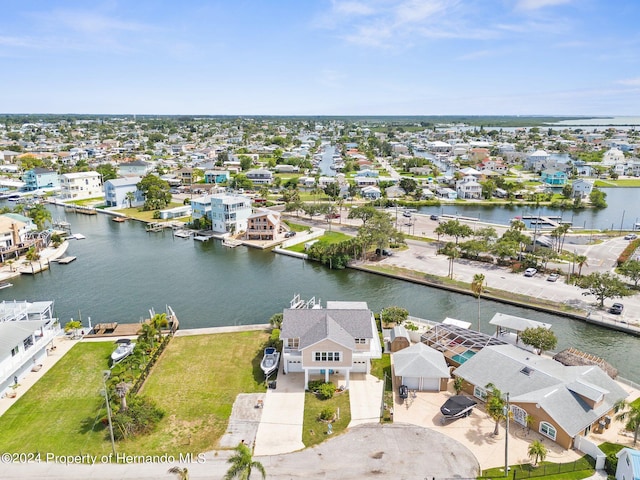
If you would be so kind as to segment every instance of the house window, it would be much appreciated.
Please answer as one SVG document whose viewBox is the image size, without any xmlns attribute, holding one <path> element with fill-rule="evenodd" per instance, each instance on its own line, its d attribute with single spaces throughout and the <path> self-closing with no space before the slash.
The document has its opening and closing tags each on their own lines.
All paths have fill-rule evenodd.
<svg viewBox="0 0 640 480">
<path fill-rule="evenodd" d="M 11 350 L 11 354 L 12 356 L 16 356 L 19 352 L 19 347 L 17 346 L 15 347 Z"/>
<path fill-rule="evenodd" d="M 291 348 L 299 348 L 299 338 L 289 338 L 288 341 L 288 347 Z"/>
<path fill-rule="evenodd" d="M 366 339 L 362 338 L 356 338 L 355 341 L 356 344 L 366 344 Z"/>
<path fill-rule="evenodd" d="M 314 352 L 314 358 L 316 362 L 339 362 L 341 359 L 341 352 Z"/>
<path fill-rule="evenodd" d="M 25 339 L 24 338 L 23 345 L 25 350 L 29 349 L 32 345 L 33 347 L 33 340 L 32 336 L 30 336 Z"/>
<path fill-rule="evenodd" d="M 541 422 L 540 425 L 540 433 L 554 440 L 556 439 L 556 429 L 550 424 L 546 422 Z"/>
<path fill-rule="evenodd" d="M 486 390 L 481 387 L 477 386 L 474 386 L 474 396 L 484 401 L 486 401 L 487 397 L 487 393 Z"/>
</svg>

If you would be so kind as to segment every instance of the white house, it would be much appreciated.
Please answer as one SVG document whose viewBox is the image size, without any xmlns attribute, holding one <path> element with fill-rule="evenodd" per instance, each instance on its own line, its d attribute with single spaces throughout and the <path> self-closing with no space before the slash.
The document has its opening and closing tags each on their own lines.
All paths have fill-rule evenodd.
<svg viewBox="0 0 640 480">
<path fill-rule="evenodd" d="M 625 161 L 624 153 L 620 149 L 616 148 L 612 148 L 604 153 L 603 157 L 602 164 L 608 166 L 612 166 L 626 162 Z"/>
<path fill-rule="evenodd" d="M 618 457 L 617 467 L 615 475 L 616 480 L 640 480 L 640 451 L 629 448 L 624 448 L 615 455 Z"/>
<path fill-rule="evenodd" d="M 525 167 L 526 168 L 535 172 L 539 172 L 547 168 L 548 168 L 548 164 L 550 155 L 546 152 L 542 150 L 537 150 L 527 156 Z"/>
<path fill-rule="evenodd" d="M 11 386 L 16 384 L 32 370 L 37 369 L 48 353 L 47 348 L 54 338 L 61 333 L 59 322 L 53 316 L 53 301 L 30 302 L 22 301 L 3 301 L 0 305 L 0 397 L 11 393 Z"/>
<path fill-rule="evenodd" d="M 91 171 L 89 172 L 84 172 L 68 173 L 60 175 L 60 184 L 61 190 L 60 197 L 64 200 L 74 200 L 94 198 L 103 196 L 101 176 L 98 172 Z"/>
<path fill-rule="evenodd" d="M 580 178 L 575 180 L 572 185 L 572 197 L 588 197 L 591 193 L 593 189 L 594 183 L 592 180 L 589 180 Z"/>
<path fill-rule="evenodd" d="M 436 190 L 436 196 L 439 198 L 454 200 L 457 198 L 457 192 L 454 190 L 450 188 L 446 187 L 437 187 Z"/>
<path fill-rule="evenodd" d="M 327 383 L 334 374 L 343 377 L 348 388 L 351 373 L 370 373 L 370 359 L 381 358 L 382 350 L 373 313 L 364 302 L 329 301 L 326 308 L 294 308 L 284 310 L 280 338 L 283 343 L 283 364 L 284 373 L 295 372 L 305 372 L 305 389 L 308 385 L 310 375 L 322 376 Z"/>
<path fill-rule="evenodd" d="M 143 178 L 135 176 L 133 177 L 129 177 L 107 180 L 104 185 L 105 197 L 105 202 L 108 207 L 118 207 L 120 208 L 135 207 L 143 205 L 145 200 L 142 192 L 138 190 L 137 185 Z M 128 193 L 133 193 L 133 197 L 130 204 L 127 197 Z"/>
<path fill-rule="evenodd" d="M 465 199 L 482 199 L 482 187 L 477 181 L 476 177 L 469 175 L 456 182 L 456 193 L 458 198 Z"/>
<path fill-rule="evenodd" d="M 212 231 L 220 233 L 236 233 L 246 231 L 248 226 L 248 220 L 252 213 L 251 200 L 246 197 L 238 195 L 220 194 L 205 196 L 193 200 L 191 204 L 193 218 L 196 219 L 206 215 L 211 219 L 212 225 Z"/>
</svg>

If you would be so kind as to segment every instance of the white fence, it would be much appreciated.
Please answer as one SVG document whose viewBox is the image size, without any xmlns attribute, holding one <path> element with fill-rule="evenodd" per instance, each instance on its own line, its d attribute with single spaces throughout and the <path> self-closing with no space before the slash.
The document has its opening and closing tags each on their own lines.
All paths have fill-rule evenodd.
<svg viewBox="0 0 640 480">
<path fill-rule="evenodd" d="M 606 455 L 600 450 L 596 444 L 586 438 L 581 436 L 577 436 L 574 443 L 575 448 L 584 453 L 594 458 L 596 462 L 595 466 L 596 470 L 600 470 L 604 469 L 605 465 Z"/>
</svg>

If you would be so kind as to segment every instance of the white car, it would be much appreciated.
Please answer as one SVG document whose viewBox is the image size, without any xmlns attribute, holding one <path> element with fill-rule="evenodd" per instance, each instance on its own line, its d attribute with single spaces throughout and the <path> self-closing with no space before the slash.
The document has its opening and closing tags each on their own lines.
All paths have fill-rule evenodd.
<svg viewBox="0 0 640 480">
<path fill-rule="evenodd" d="M 537 269 L 535 268 L 527 268 L 524 273 L 524 276 L 528 277 L 532 277 L 536 275 L 537 271 Z"/>
</svg>

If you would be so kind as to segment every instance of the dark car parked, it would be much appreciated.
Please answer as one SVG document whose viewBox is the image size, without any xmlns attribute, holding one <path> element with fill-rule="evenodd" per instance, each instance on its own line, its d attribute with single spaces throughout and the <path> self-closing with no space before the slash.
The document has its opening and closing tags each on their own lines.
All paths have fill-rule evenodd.
<svg viewBox="0 0 640 480">
<path fill-rule="evenodd" d="M 408 387 L 405 385 L 400 385 L 399 390 L 399 395 L 401 399 L 407 399 L 408 397 Z"/>
<path fill-rule="evenodd" d="M 377 248 L 375 252 L 377 256 L 392 256 L 392 252 L 391 251 L 387 249 L 383 249 Z"/>
<path fill-rule="evenodd" d="M 624 308 L 623 304 L 619 303 L 615 303 L 610 307 L 609 311 L 610 313 L 619 315 L 620 314 L 621 314 Z"/>
</svg>

